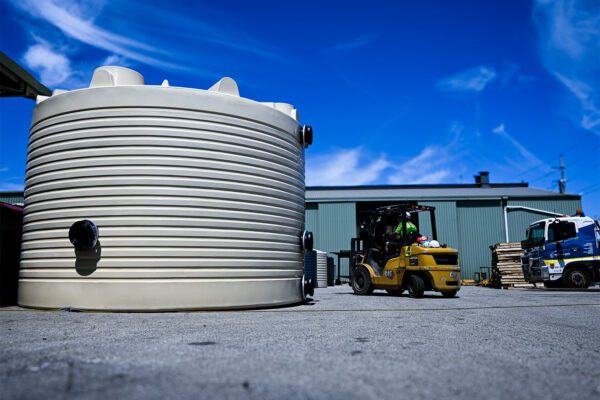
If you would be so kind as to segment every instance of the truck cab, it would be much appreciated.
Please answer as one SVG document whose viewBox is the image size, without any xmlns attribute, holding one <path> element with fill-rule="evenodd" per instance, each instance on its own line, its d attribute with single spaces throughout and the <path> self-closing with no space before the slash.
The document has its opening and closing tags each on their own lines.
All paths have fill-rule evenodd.
<svg viewBox="0 0 600 400">
<path fill-rule="evenodd" d="M 521 242 L 525 253 L 521 258 L 521 265 L 525 279 L 532 283 L 541 282 L 547 287 L 587 288 L 592 282 L 600 281 L 600 225 L 591 218 L 580 216 L 543 219 L 532 223 L 526 231 L 526 240 Z"/>
</svg>

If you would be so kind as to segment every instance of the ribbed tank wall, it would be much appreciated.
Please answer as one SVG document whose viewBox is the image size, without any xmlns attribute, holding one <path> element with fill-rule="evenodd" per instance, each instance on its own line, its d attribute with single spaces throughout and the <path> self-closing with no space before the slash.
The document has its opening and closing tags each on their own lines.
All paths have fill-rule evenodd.
<svg viewBox="0 0 600 400">
<path fill-rule="evenodd" d="M 297 134 L 298 122 L 284 113 L 267 106 L 239 97 L 193 89 L 141 86 L 127 86 L 87 89 L 65 93 L 43 101 L 34 112 L 28 151 L 20 285 L 20 305 L 43 307 L 75 307 L 97 309 L 178 309 L 248 307 L 300 302 L 303 259 L 299 238 L 304 227 L 304 151 Z M 76 253 L 68 238 L 69 226 L 81 219 L 92 220 L 98 227 L 100 234 L 98 248 L 86 253 Z"/>
</svg>

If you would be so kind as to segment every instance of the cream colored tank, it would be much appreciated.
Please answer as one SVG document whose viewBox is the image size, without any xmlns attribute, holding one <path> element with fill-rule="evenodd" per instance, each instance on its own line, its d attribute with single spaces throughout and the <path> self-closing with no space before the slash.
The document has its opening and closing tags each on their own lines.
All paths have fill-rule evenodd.
<svg viewBox="0 0 600 400">
<path fill-rule="evenodd" d="M 302 301 L 303 242 L 309 246 L 304 227 L 304 149 L 312 142 L 312 129 L 300 126 L 296 109 L 285 103 L 260 103 L 240 97 L 235 82 L 226 77 L 208 90 L 170 87 L 166 81 L 160 86 L 144 85 L 143 77 L 135 71 L 115 66 L 96 69 L 90 88 L 56 93 L 50 98 L 40 97 L 32 119 L 27 165 L 23 235 L 18 303 L 25 307 L 106 310 L 171 310 L 248 308 L 292 304 Z"/>
</svg>

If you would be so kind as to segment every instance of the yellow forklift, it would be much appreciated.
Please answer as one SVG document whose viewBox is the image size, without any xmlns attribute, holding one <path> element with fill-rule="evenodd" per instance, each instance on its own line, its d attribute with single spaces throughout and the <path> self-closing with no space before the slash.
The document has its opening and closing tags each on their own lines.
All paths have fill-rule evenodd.
<svg viewBox="0 0 600 400">
<path fill-rule="evenodd" d="M 410 297 L 417 298 L 423 297 L 425 291 L 441 292 L 444 297 L 454 297 L 460 289 L 460 272 L 458 251 L 438 243 L 434 207 L 405 204 L 399 204 L 377 208 L 363 213 L 359 238 L 352 239 L 351 248 L 350 284 L 356 295 L 369 295 L 376 289 L 382 289 L 397 297 L 407 290 Z M 422 237 L 418 232 L 408 233 L 407 226 L 417 212 L 430 212 L 432 238 Z M 399 234 L 395 230 L 397 226 L 401 227 Z"/>
</svg>

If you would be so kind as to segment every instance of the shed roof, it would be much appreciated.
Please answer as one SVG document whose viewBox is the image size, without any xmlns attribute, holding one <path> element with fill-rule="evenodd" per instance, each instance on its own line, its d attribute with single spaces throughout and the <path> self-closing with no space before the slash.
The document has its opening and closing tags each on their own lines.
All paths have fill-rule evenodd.
<svg viewBox="0 0 600 400">
<path fill-rule="evenodd" d="M 563 194 L 536 188 L 530 188 L 527 183 L 507 183 L 503 184 L 492 184 L 485 186 L 473 184 L 399 185 L 351 186 L 337 186 L 333 187 L 317 186 L 306 188 L 306 202 L 345 201 L 378 201 L 403 199 L 426 200 L 495 199 L 523 197 L 538 198 L 581 199 L 580 195 Z"/>
<path fill-rule="evenodd" d="M 51 96 L 51 91 L 45 86 L 38 81 L 29 73 L 9 57 L 4 52 L 0 51 L 0 97 L 23 97 L 35 99 L 37 95 Z"/>
</svg>

